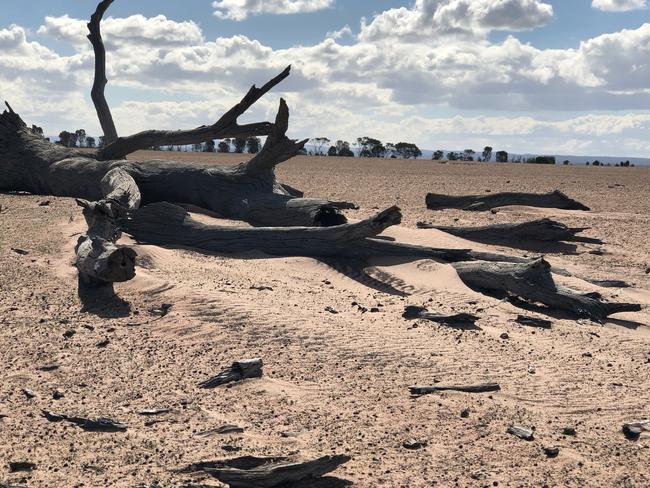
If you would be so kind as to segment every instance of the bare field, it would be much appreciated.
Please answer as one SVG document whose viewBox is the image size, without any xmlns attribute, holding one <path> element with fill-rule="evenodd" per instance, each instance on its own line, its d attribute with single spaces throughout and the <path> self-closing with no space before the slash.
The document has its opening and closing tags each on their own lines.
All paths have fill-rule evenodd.
<svg viewBox="0 0 650 488">
<path fill-rule="evenodd" d="M 626 439 L 620 429 L 625 422 L 650 417 L 650 312 L 620 314 L 604 325 L 555 317 L 552 331 L 520 327 L 513 320 L 522 310 L 464 287 L 451 267 L 429 261 L 397 266 L 376 266 L 373 274 L 411 296 L 392 296 L 364 286 L 363 278 L 307 258 L 256 259 L 207 255 L 138 244 L 139 264 L 137 279 L 116 287 L 119 297 L 78 298 L 73 260 L 76 234 L 84 229 L 83 216 L 71 199 L 35 196 L 0 195 L 0 367 L 0 485 L 39 487 L 141 487 L 221 486 L 216 480 L 175 471 L 191 463 L 247 455 L 292 455 L 301 460 L 339 452 L 353 458 L 319 486 L 398 487 L 498 486 L 519 487 L 650 486 L 648 433 L 635 442 Z M 550 261 L 599 279 L 623 279 L 636 285 L 629 289 L 599 289 L 581 282 L 585 290 L 601 292 L 608 297 L 650 305 L 650 169 L 478 164 L 441 164 L 429 161 L 369 160 L 301 156 L 279 166 L 278 179 L 313 196 L 352 201 L 361 206 L 347 215 L 359 219 L 397 203 L 405 214 L 402 227 L 388 230 L 386 235 L 409 242 L 440 246 L 488 248 L 431 230 L 416 230 L 416 221 L 426 220 L 449 226 L 522 221 L 548 215 L 575 227 L 591 227 L 585 234 L 605 240 L 605 245 L 580 245 L 566 253 L 548 253 Z M 590 213 L 514 207 L 496 212 L 428 211 L 423 203 L 426 192 L 457 194 L 508 191 L 547 191 L 559 189 L 592 208 Z M 481 317 L 479 331 L 461 331 L 421 321 L 409 322 L 401 317 L 405 304 L 426 304 L 431 311 L 473 312 Z M 196 385 L 236 360 L 255 357 L 264 359 L 264 377 L 227 388 L 203 390 Z M 129 425 L 127 433 L 89 433 L 72 424 L 48 422 L 40 413 L 44 409 L 75 415 L 113 418 Z M 502 391 L 485 394 L 444 393 L 412 399 L 409 384 L 449 384 L 500 383 Z M 205 164 L 234 164 L 247 156 L 141 151 L 131 159 L 175 158 Z M 512 422 L 535 427 L 535 440 L 527 442 L 505 432 Z M 226 423 L 244 427 L 243 434 L 201 435 Z M 9 473 L 9 462 L 35 462 L 34 472 Z M 139 415 L 139 410 L 170 407 L 172 412 L 152 418 Z M 167 302 L 171 313 L 161 318 L 149 312 Z M 560 456 L 552 459 L 543 454 L 544 447 L 560 447 Z M 426 441 L 422 449 L 405 450 L 404 441 Z M 491 246 L 498 251 L 521 255 L 535 253 Z M 53 371 L 38 370 L 50 362 L 61 366 Z M 576 436 L 562 434 L 566 426 L 575 426 Z M 10 248 L 28 249 L 26 256 Z"/>
</svg>

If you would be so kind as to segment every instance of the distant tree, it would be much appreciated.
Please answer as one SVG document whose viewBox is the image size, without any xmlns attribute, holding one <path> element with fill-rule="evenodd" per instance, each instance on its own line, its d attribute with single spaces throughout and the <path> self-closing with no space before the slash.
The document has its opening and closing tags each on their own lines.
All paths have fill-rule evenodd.
<svg viewBox="0 0 650 488">
<path fill-rule="evenodd" d="M 104 148 L 105 146 L 105 136 L 99 136 L 98 143 L 98 147 L 100 148 Z"/>
<path fill-rule="evenodd" d="M 215 141 L 211 139 L 211 140 L 206 141 L 204 148 L 204 152 L 208 152 L 212 153 L 215 152 Z"/>
<path fill-rule="evenodd" d="M 331 157 L 339 155 L 336 147 L 334 146 L 330 146 L 328 150 L 327 155 Z"/>
<path fill-rule="evenodd" d="M 66 131 L 62 131 L 59 135 L 59 144 L 63 146 L 73 148 L 71 147 L 76 147 L 77 143 L 77 138 L 76 134 Z"/>
<path fill-rule="evenodd" d="M 248 152 L 252 154 L 256 154 L 260 152 L 261 146 L 261 140 L 257 137 L 253 136 L 251 136 L 246 139 L 246 145 Z"/>
<path fill-rule="evenodd" d="M 298 154 L 299 155 L 306 155 L 308 154 L 307 150 L 303 147 L 304 148 L 299 149 Z"/>
<path fill-rule="evenodd" d="M 75 132 L 77 142 L 80 148 L 81 147 L 85 147 L 86 143 L 86 132 L 84 129 L 80 129 Z"/>
<path fill-rule="evenodd" d="M 624 162 L 622 162 L 620 163 L 621 167 L 630 167 L 630 161 L 628 160 Z"/>
<path fill-rule="evenodd" d="M 568 160 L 566 160 L 562 163 L 565 165 L 570 165 L 570 161 Z"/>
<path fill-rule="evenodd" d="M 359 157 L 373 157 L 378 158 L 385 157 L 386 153 L 386 149 L 384 145 L 378 140 L 367 136 L 365 137 L 358 138 L 356 144 L 359 148 Z"/>
<path fill-rule="evenodd" d="M 218 152 L 221 153 L 229 153 L 230 151 L 230 139 L 225 139 L 221 141 L 220 141 L 218 145 Z"/>
<path fill-rule="evenodd" d="M 201 143 L 197 143 L 192 145 L 192 152 L 203 152 L 203 144 Z"/>
<path fill-rule="evenodd" d="M 422 152 L 416 144 L 410 143 L 400 142 L 395 145 L 395 151 L 398 156 L 407 159 L 416 159 L 422 156 Z"/>
<path fill-rule="evenodd" d="M 385 156 L 395 159 L 397 158 L 398 152 L 395 144 L 389 142 L 385 144 Z"/>
<path fill-rule="evenodd" d="M 486 146 L 483 151 L 482 156 L 483 161 L 486 162 L 490 162 L 492 157 L 493 148 L 489 146 Z"/>
<path fill-rule="evenodd" d="M 459 157 L 458 153 L 454 152 L 448 152 L 447 157 L 448 160 L 451 161 L 456 161 L 460 158 Z"/>
<path fill-rule="evenodd" d="M 473 161 L 474 159 L 474 157 L 475 151 L 471 149 L 466 149 L 463 151 L 462 158 L 465 161 Z"/>
<path fill-rule="evenodd" d="M 233 140 L 234 150 L 235 153 L 243 153 L 246 147 L 247 142 L 246 138 L 238 137 Z"/>
<path fill-rule="evenodd" d="M 592 165 L 595 166 L 601 166 L 601 164 L 599 160 L 594 160 L 596 161 L 593 161 Z"/>
<path fill-rule="evenodd" d="M 327 145 L 331 142 L 329 138 L 323 137 L 319 137 L 315 138 L 312 138 L 310 141 L 314 147 L 314 154 L 317 155 L 323 155 L 323 147 Z"/>
<path fill-rule="evenodd" d="M 350 143 L 346 141 L 338 140 L 336 143 L 336 148 L 338 156 L 343 157 L 354 157 L 354 153 L 350 148 Z"/>
<path fill-rule="evenodd" d="M 509 156 L 507 152 L 505 151 L 498 151 L 496 154 L 496 162 L 501 163 L 507 163 L 509 158 Z"/>
<path fill-rule="evenodd" d="M 530 158 L 525 161 L 529 164 L 540 164 L 555 165 L 556 163 L 556 158 L 553 156 L 537 156 L 535 157 Z"/>
<path fill-rule="evenodd" d="M 588 160 L 585 164 L 586 166 L 590 166 L 590 162 Z"/>
<path fill-rule="evenodd" d="M 441 160 L 444 156 L 444 152 L 441 150 L 435 150 L 432 156 L 433 161 L 434 160 Z"/>
<path fill-rule="evenodd" d="M 96 144 L 96 139 L 93 137 L 90 136 L 86 137 L 86 146 L 89 148 L 95 148 Z"/>
</svg>

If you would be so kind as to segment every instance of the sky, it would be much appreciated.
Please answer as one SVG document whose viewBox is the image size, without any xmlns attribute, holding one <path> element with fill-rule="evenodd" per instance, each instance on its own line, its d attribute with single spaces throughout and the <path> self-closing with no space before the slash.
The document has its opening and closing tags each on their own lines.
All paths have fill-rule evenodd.
<svg viewBox="0 0 650 488">
<path fill-rule="evenodd" d="M 156 0 L 115 0 L 102 25 L 107 51 L 108 97 L 120 136 L 148 129 L 182 129 L 212 123 L 254 84 L 260 86 L 291 64 L 293 74 L 244 115 L 242 122 L 273 120 L 281 96 L 291 107 L 290 138 L 325 137 L 351 141 L 365 135 L 389 142 L 414 142 L 424 149 L 481 149 L 487 145 L 513 153 L 564 154 L 650 158 L 650 6 L 647 0 L 194 0 L 163 2 Z M 89 94 L 93 75 L 93 53 L 86 36 L 86 23 L 96 5 L 90 0 L 53 0 L 30 2 L 4 0 L 0 21 L 0 100 L 7 100 L 26 121 L 43 127 L 47 135 L 82 128 L 94 136 L 101 133 Z"/>
</svg>

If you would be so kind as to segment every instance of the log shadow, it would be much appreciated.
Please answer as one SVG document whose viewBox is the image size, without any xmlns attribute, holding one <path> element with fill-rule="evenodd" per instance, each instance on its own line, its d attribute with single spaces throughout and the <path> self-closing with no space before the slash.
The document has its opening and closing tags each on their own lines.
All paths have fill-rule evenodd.
<svg viewBox="0 0 650 488">
<path fill-rule="evenodd" d="M 360 260 L 341 258 L 320 258 L 319 261 L 335 270 L 350 279 L 376 291 L 394 296 L 405 297 L 410 294 L 396 287 L 405 285 L 402 281 L 395 278 L 386 273 L 375 270 L 380 276 L 381 280 L 372 276 L 367 272 L 368 264 Z"/>
<path fill-rule="evenodd" d="M 624 319 L 620 319 L 608 318 L 607 321 L 609 323 L 632 330 L 636 330 L 640 328 L 648 328 L 649 326 L 644 323 L 631 320 Z"/>
<path fill-rule="evenodd" d="M 564 242 L 557 242 L 530 240 L 516 240 L 505 238 L 497 238 L 483 239 L 475 237 L 464 237 L 464 239 L 474 242 L 490 245 L 500 246 L 523 250 L 540 254 L 552 254 L 579 255 L 576 244 Z"/>
<path fill-rule="evenodd" d="M 567 311 L 559 310 L 548 307 L 544 305 L 530 302 L 516 296 L 510 295 L 504 292 L 491 291 L 473 287 L 468 287 L 471 289 L 482 294 L 499 300 L 503 300 L 520 309 L 541 314 L 557 320 L 578 320 L 580 317 Z"/>
<path fill-rule="evenodd" d="M 354 485 L 351 481 L 333 477 L 322 477 L 322 478 L 310 480 L 301 480 L 300 482 L 286 483 L 279 486 L 279 488 L 346 488 Z"/>
<path fill-rule="evenodd" d="M 78 295 L 82 305 L 82 312 L 92 314 L 104 319 L 122 318 L 130 316 L 131 312 L 131 305 L 116 294 L 112 284 L 97 286 L 88 285 L 78 278 Z"/>
</svg>

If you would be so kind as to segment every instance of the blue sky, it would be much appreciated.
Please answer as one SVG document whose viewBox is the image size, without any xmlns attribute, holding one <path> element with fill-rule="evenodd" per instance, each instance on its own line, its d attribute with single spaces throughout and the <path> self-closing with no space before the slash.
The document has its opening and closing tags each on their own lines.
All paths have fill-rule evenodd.
<svg viewBox="0 0 650 488">
<path fill-rule="evenodd" d="M 164 2 L 149 0 L 115 0 L 103 27 L 109 52 L 109 97 L 121 134 L 151 128 L 180 128 L 208 123 L 238 99 L 252 82 L 263 83 L 288 63 L 294 66 L 293 75 L 247 114 L 247 120 L 272 119 L 279 95 L 286 97 L 292 109 L 292 136 L 353 139 L 362 135 L 415 142 L 425 149 L 494 146 L 514 152 L 543 152 L 623 156 L 650 156 L 650 13 L 643 0 L 351 0 L 199 0 Z M 5 0 L 0 21 L 0 97 L 8 100 L 26 119 L 43 126 L 48 134 L 83 127 L 90 133 L 99 133 L 88 95 L 92 73 L 92 52 L 85 38 L 84 23 L 94 9 L 94 2 L 86 0 L 50 0 L 34 4 Z"/>
</svg>

